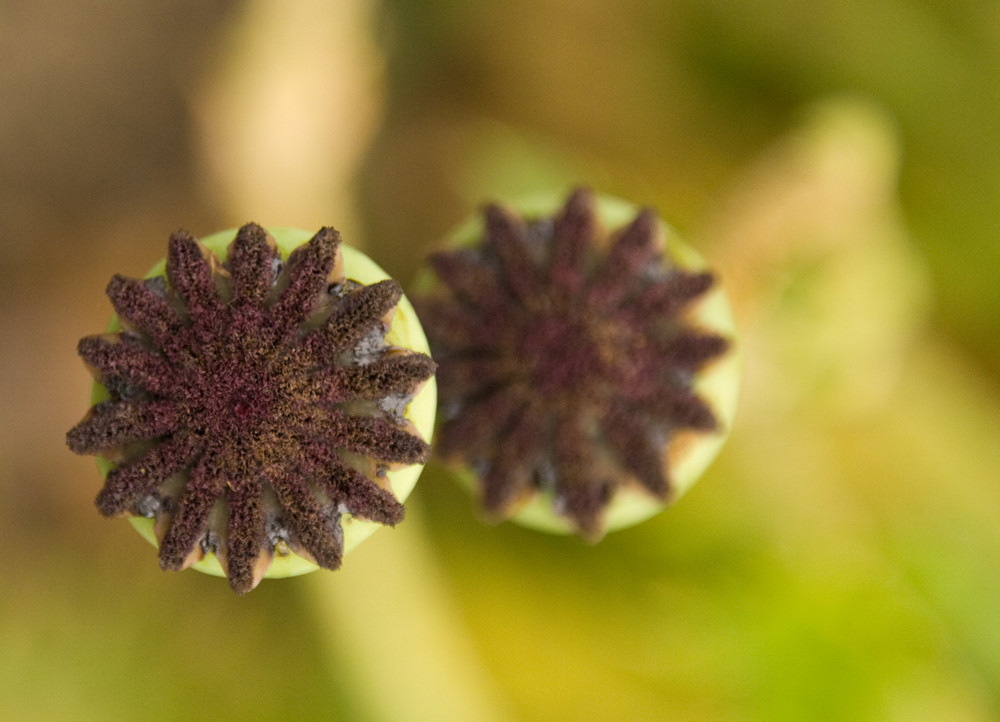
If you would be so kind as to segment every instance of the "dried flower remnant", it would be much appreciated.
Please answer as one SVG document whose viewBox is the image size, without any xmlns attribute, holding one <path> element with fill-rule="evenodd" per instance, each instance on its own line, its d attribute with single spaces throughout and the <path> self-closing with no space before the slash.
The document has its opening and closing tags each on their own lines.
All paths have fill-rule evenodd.
<svg viewBox="0 0 1000 722">
<path fill-rule="evenodd" d="M 105 461 L 106 479 L 96 504 L 105 516 L 131 514 L 151 521 L 162 568 L 175 571 L 194 564 L 204 571 L 224 573 L 238 594 L 253 589 L 274 564 L 273 577 L 322 568 L 337 569 L 346 549 L 381 525 L 396 525 L 404 516 L 402 503 L 429 455 L 428 437 L 433 423 L 433 365 L 420 327 L 399 286 L 359 252 L 342 245 L 337 231 L 326 227 L 313 236 L 289 229 L 269 231 L 253 223 L 200 241 L 183 231 L 171 235 L 165 270 L 142 281 L 115 275 L 107 289 L 120 321 L 119 331 L 83 338 L 78 350 L 98 380 L 96 404 L 66 438 L 73 452 L 99 454 Z"/>
<path fill-rule="evenodd" d="M 593 541 L 608 531 L 646 518 L 689 487 L 719 450 L 733 416 L 739 375 L 733 348 L 734 331 L 728 307 L 714 277 L 695 254 L 673 237 L 666 246 L 666 228 L 653 212 L 578 189 L 554 215 L 522 215 L 495 204 L 485 208 L 483 224 L 461 232 L 452 247 L 430 258 L 436 281 L 417 302 L 439 369 L 441 420 L 436 449 L 445 461 L 471 472 L 485 510 L 492 518 L 512 518 L 541 528 L 575 531 Z M 609 234 L 603 227 L 609 220 L 624 224 Z"/>
</svg>

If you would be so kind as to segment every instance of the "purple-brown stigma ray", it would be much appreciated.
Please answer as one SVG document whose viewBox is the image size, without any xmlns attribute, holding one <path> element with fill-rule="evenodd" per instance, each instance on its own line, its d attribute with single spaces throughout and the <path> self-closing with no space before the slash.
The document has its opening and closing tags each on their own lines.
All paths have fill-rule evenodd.
<svg viewBox="0 0 1000 722">
<path fill-rule="evenodd" d="M 393 525 L 403 518 L 404 510 L 387 483 L 384 472 L 401 465 L 427 462 L 430 450 L 401 412 L 436 368 L 428 356 L 391 346 L 384 340 L 401 291 L 394 280 L 363 286 L 343 277 L 339 233 L 326 227 L 284 260 L 265 229 L 251 223 L 240 228 L 223 262 L 184 230 L 170 236 L 165 279 L 134 280 L 115 275 L 107 290 L 124 330 L 83 338 L 78 351 L 111 398 L 95 406 L 66 437 L 74 452 L 98 454 L 115 462 L 96 501 L 106 517 L 125 513 L 154 518 L 163 569 L 182 569 L 215 552 L 234 590 L 241 594 L 257 586 L 275 554 L 295 552 L 329 570 L 339 567 L 343 553 L 342 515 Z"/>
<path fill-rule="evenodd" d="M 658 218 L 645 208 L 625 227 L 608 232 L 599 226 L 593 193 L 581 187 L 552 218 L 523 218 L 500 206 L 486 207 L 483 236 L 477 245 L 435 253 L 430 264 L 441 283 L 417 303 L 437 364 L 442 419 L 436 449 L 446 461 L 467 465 L 479 475 L 481 501 L 486 512 L 497 519 L 512 516 L 533 494 L 552 493 L 555 511 L 568 519 L 582 536 L 595 541 L 604 534 L 604 511 L 617 492 L 628 486 L 665 502 L 673 492 L 664 451 L 679 432 L 716 430 L 718 423 L 711 407 L 693 391 L 694 375 L 728 350 L 727 339 L 688 325 L 686 311 L 714 285 L 711 273 L 684 270 L 666 261 Z"/>
</svg>

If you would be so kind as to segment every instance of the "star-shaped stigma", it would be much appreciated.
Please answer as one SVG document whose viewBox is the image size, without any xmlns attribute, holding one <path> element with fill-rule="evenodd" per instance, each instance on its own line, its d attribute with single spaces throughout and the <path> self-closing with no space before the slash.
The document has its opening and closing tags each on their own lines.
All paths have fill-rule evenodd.
<svg viewBox="0 0 1000 722">
<path fill-rule="evenodd" d="M 191 235 L 181 230 L 170 237 L 165 275 L 143 280 L 114 276 L 107 290 L 124 330 L 82 339 L 78 351 L 111 398 L 95 405 L 66 438 L 73 452 L 97 454 L 116 463 L 97 498 L 98 509 L 106 516 L 129 514 L 155 518 L 161 567 L 177 571 L 214 552 L 238 594 L 254 589 L 276 554 L 291 551 L 331 570 L 340 567 L 343 550 L 343 514 L 394 526 L 405 513 L 385 477 L 389 468 L 427 461 L 429 447 L 403 415 L 407 403 L 435 369 L 430 357 L 387 345 L 385 337 L 402 289 L 391 279 L 365 286 L 344 278 L 338 232 L 326 227 L 283 260 L 271 236 L 255 223 L 240 227 L 223 263 Z"/>
<path fill-rule="evenodd" d="M 436 360 L 442 417 L 436 449 L 445 460 L 468 465 L 479 477 L 481 500 L 488 515 L 501 518 L 514 515 L 525 501 L 540 492 L 552 493 L 554 511 L 592 541 L 604 534 L 605 509 L 617 492 L 628 486 L 665 502 L 673 492 L 666 450 L 680 432 L 716 431 L 718 423 L 713 411 L 692 387 L 699 371 L 730 346 L 725 338 L 690 325 L 688 310 L 714 283 L 711 273 L 686 271 L 665 260 L 662 225 L 651 210 L 642 210 L 627 226 L 608 234 L 599 225 L 593 193 L 579 188 L 553 217 L 527 220 L 497 204 L 485 208 L 485 230 L 477 245 L 439 252 L 430 261 L 440 282 L 417 303 Z"/>
</svg>

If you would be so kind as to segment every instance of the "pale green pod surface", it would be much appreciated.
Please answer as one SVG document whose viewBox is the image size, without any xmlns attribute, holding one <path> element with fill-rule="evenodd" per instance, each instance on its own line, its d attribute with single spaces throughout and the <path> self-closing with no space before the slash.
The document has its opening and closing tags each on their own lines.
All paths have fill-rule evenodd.
<svg viewBox="0 0 1000 722">
<path fill-rule="evenodd" d="M 684 494 L 712 462 L 730 433 L 736 412 L 740 377 L 740 355 L 732 313 L 719 279 L 708 272 L 707 263 L 652 211 L 580 188 L 566 202 L 550 196 L 490 207 L 454 232 L 418 283 L 417 303 L 439 366 L 441 409 L 437 452 L 480 499 L 487 516 L 554 532 L 576 532 L 591 540 L 647 519 Z"/>
</svg>

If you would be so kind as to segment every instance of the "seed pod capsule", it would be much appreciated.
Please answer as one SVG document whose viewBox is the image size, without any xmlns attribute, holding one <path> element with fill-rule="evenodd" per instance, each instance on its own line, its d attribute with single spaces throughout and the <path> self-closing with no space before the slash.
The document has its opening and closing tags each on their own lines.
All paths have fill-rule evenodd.
<svg viewBox="0 0 1000 722">
<path fill-rule="evenodd" d="M 105 483 L 96 501 L 105 516 L 130 515 L 135 528 L 158 547 L 163 569 L 193 568 L 227 577 L 236 593 L 252 590 L 264 576 L 280 577 L 340 566 L 343 555 L 382 525 L 394 525 L 404 517 L 403 505 L 428 457 L 436 403 L 433 364 L 417 317 L 397 283 L 362 253 L 341 244 L 339 233 L 328 227 L 313 235 L 296 229 L 265 229 L 253 223 L 198 240 L 183 230 L 171 235 L 168 256 L 142 280 L 114 276 L 107 291 L 117 313 L 107 333 L 82 339 L 78 350 L 96 378 L 90 412 L 66 437 L 76 453 L 96 454 Z"/>
<path fill-rule="evenodd" d="M 725 295 L 703 261 L 651 211 L 580 188 L 561 206 L 543 201 L 512 208 L 494 204 L 455 233 L 444 250 L 432 256 L 415 300 L 438 364 L 441 411 L 435 452 L 475 489 L 486 515 L 495 520 L 508 518 L 544 530 L 577 533 L 594 542 L 606 532 L 644 520 L 684 493 L 709 465 L 727 437 L 735 412 L 739 378 L 734 325 Z"/>
</svg>

